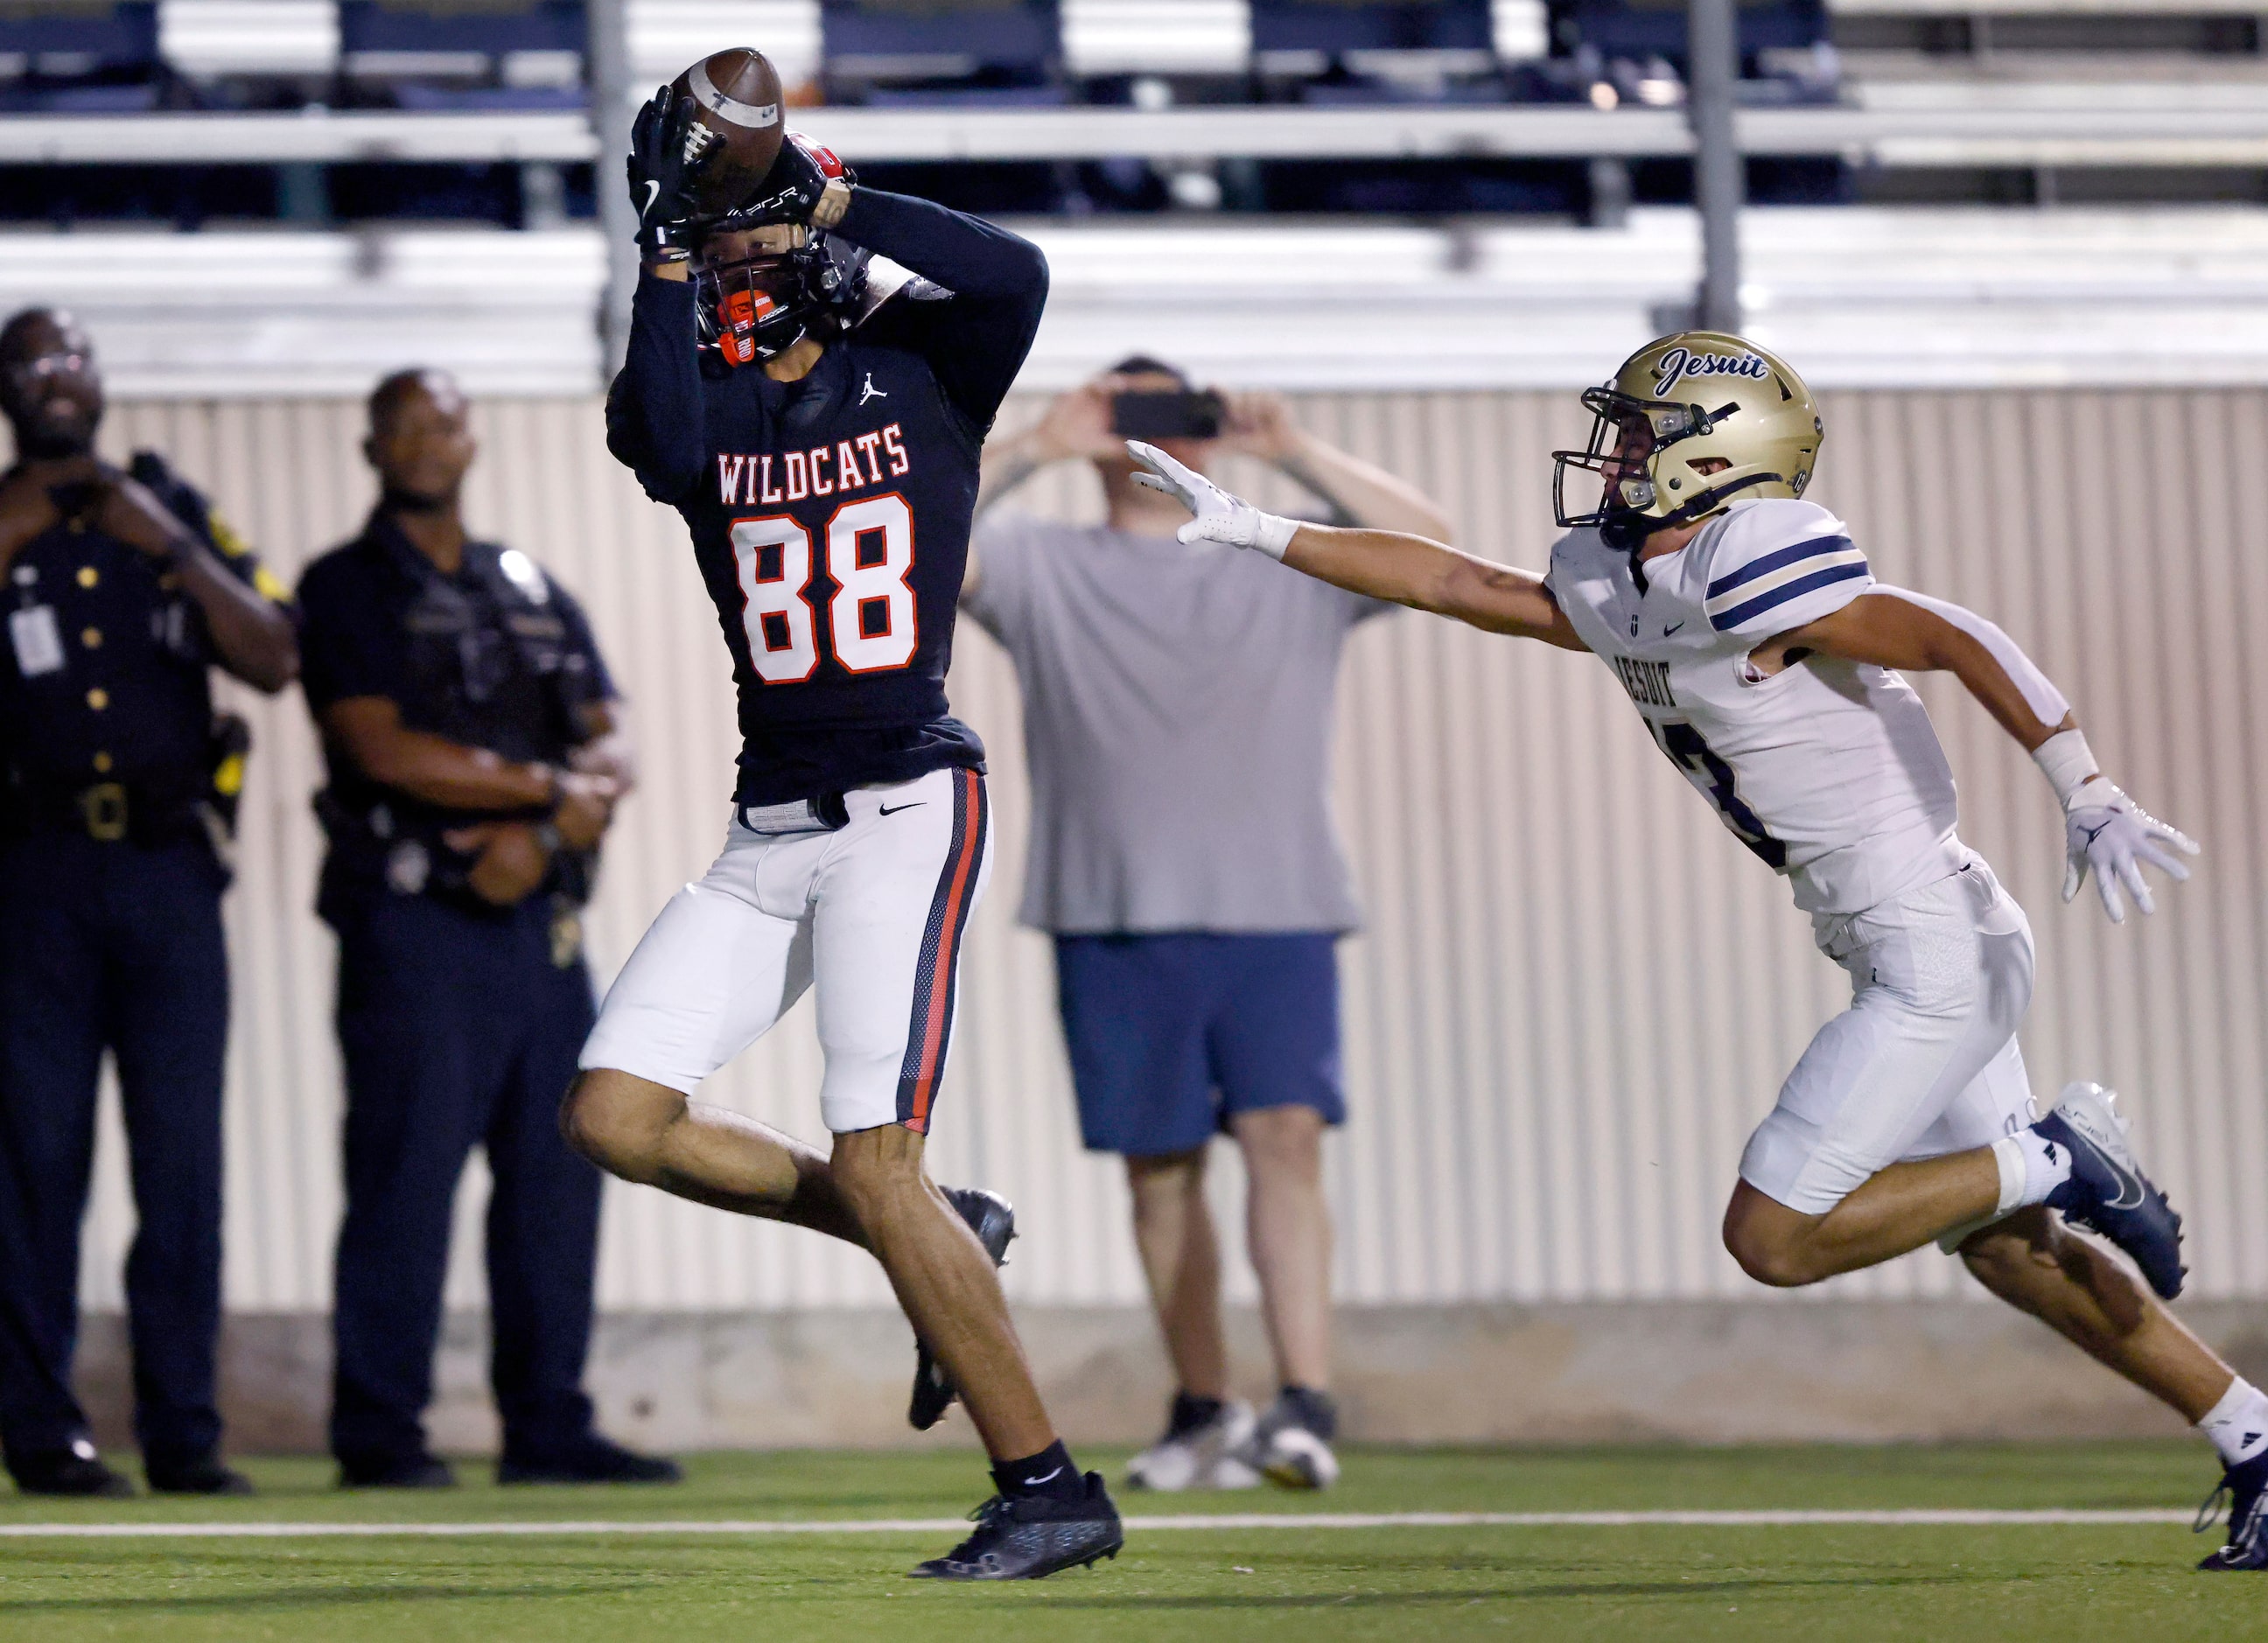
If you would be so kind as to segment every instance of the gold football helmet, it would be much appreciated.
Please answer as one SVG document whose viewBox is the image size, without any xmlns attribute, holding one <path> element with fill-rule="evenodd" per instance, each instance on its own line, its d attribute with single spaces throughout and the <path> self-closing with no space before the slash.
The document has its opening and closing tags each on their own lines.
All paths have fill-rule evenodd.
<svg viewBox="0 0 2268 1643">
<path fill-rule="evenodd" d="M 1694 330 L 1657 339 L 1625 360 L 1609 384 L 1585 391 L 1581 402 L 1595 416 L 1587 450 L 1555 452 L 1554 501 L 1562 527 L 1597 527 L 1617 546 L 1635 547 L 1645 534 L 1704 517 L 1742 497 L 1800 497 L 1811 477 L 1824 431 L 1813 398 L 1801 379 L 1778 357 L 1737 336 Z M 1565 492 L 1571 470 L 1599 475 L 1603 488 L 1598 505 L 1587 512 L 1572 512 Z"/>
</svg>

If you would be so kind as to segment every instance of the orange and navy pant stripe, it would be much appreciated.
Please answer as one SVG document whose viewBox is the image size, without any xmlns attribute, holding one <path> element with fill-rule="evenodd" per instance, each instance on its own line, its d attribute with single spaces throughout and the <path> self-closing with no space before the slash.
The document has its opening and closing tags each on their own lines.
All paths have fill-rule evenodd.
<svg viewBox="0 0 2268 1643">
<path fill-rule="evenodd" d="M 960 950 L 975 903 L 989 829 L 989 808 L 983 777 L 974 770 L 956 769 L 952 772 L 954 810 L 951 839 L 932 899 L 917 961 L 906 1055 L 899 1079 L 898 1123 L 917 1133 L 928 1133 L 932 1110 L 946 1063 L 955 1006 Z"/>
</svg>

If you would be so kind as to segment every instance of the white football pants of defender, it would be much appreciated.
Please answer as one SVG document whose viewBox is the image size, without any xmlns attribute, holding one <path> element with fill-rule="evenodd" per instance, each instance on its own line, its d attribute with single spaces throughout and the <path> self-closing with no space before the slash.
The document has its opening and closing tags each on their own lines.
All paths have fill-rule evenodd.
<svg viewBox="0 0 2268 1643">
<path fill-rule="evenodd" d="M 847 792 L 848 824 L 829 829 L 806 803 L 741 808 L 732 823 L 723 851 L 701 881 L 686 885 L 660 912 L 608 993 L 578 1065 L 617 1070 L 689 1094 L 765 1031 L 815 984 L 818 1035 L 826 1057 L 820 1106 L 828 1130 L 841 1134 L 895 1124 L 926 1134 L 950 1044 L 961 941 L 990 874 L 990 840 L 984 780 L 976 771 L 951 768 L 906 783 Z"/>
<path fill-rule="evenodd" d="M 1739 1175 L 1765 1196 L 1804 1214 L 1824 1214 L 1872 1175 L 1893 1163 L 1982 1147 L 2034 1122 L 2030 1092 L 2015 1033 L 2033 991 L 2035 957 L 2029 923 L 1981 858 L 1972 854 L 1957 873 L 1855 914 L 1815 917 L 1817 944 L 1853 978 L 1853 1003 L 1819 1031 L 1781 1087 L 1777 1104 L 1748 1140 Z M 1948 1250 L 1976 1228 L 1968 1226 L 1940 1241 Z"/>
</svg>

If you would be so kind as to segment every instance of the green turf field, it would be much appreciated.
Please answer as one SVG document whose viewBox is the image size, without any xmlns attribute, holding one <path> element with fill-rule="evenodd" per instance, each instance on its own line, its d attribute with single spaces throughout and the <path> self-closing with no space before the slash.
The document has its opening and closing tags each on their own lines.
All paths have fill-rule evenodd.
<svg viewBox="0 0 2268 1643">
<path fill-rule="evenodd" d="M 251 1501 L 63 1504 L 0 1497 L 0 1535 L 19 1525 L 578 1522 L 616 1527 L 526 1535 L 213 1537 L 0 1537 L 0 1636 L 73 1643 L 81 1639 L 476 1639 L 480 1643 L 703 1643 L 703 1639 L 2235 1639 L 2268 1634 L 2268 1585 L 2248 1577 L 2195 1575 L 2190 1565 L 2216 1541 L 2171 1523 L 1554 1525 L 1135 1530 L 1116 1562 L 1016 1588 L 947 1588 L 903 1580 L 903 1570 L 954 1538 L 941 1532 L 625 1532 L 624 1525 L 943 1519 L 966 1511 L 983 1490 L 975 1456 L 781 1453 L 696 1457 L 681 1489 L 496 1489 L 468 1462 L 466 1486 L 446 1495 L 338 1494 L 323 1463 L 290 1459 L 247 1463 L 264 1492 Z M 2217 1470 L 2198 1444 L 1948 1448 L 1350 1452 L 1343 1486 L 1321 1498 L 1274 1492 L 1121 1499 L 1130 1512 L 1162 1514 L 1977 1509 L 2115 1511 L 2188 1508 Z"/>
</svg>

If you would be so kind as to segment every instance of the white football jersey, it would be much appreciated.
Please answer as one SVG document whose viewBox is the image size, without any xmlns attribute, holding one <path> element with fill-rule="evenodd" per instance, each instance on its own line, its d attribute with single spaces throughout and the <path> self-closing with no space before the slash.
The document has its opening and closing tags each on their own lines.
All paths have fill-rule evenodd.
<svg viewBox="0 0 2268 1643">
<path fill-rule="evenodd" d="M 1842 521 L 1818 505 L 1787 498 L 1737 502 L 1679 552 L 1646 562 L 1643 593 L 1628 553 L 1605 545 L 1595 528 L 1572 532 L 1555 545 L 1547 586 L 1584 643 L 1614 670 L 1661 748 L 1753 853 L 1791 879 L 1799 907 L 1815 913 L 1853 913 L 1958 871 L 1961 864 L 1954 778 L 1922 702 L 1899 674 L 1882 667 L 1816 656 L 1767 677 L 1753 668 L 1749 653 L 1769 638 L 1832 613 L 1874 586 L 1867 562 Z"/>
</svg>

